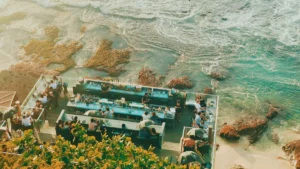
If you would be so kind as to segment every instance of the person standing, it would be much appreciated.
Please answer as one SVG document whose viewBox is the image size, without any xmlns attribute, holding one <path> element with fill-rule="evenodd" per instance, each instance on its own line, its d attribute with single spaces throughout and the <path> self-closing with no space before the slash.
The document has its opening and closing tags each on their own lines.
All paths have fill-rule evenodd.
<svg viewBox="0 0 300 169">
<path fill-rule="evenodd" d="M 145 93 L 142 99 L 142 104 L 149 104 L 150 101 L 148 93 Z"/>
<path fill-rule="evenodd" d="M 177 102 L 175 108 L 175 120 L 179 121 L 180 123 L 180 118 L 182 110 L 180 102 L 180 100 L 177 100 Z"/>
<path fill-rule="evenodd" d="M 197 113 L 201 112 L 201 106 L 200 101 L 201 100 L 197 99 L 195 105 L 195 112 Z"/>
<path fill-rule="evenodd" d="M 198 112 L 200 113 L 197 113 L 195 118 L 195 122 L 200 128 L 201 124 L 201 118 L 200 114 L 202 113 Z"/>
</svg>

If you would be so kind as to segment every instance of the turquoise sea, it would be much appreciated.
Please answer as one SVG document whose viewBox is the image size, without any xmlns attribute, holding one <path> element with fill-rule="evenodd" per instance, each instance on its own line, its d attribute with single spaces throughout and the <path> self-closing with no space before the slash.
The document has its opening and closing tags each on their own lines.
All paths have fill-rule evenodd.
<svg viewBox="0 0 300 169">
<path fill-rule="evenodd" d="M 73 56 L 79 66 L 62 74 L 66 76 L 105 76 L 106 73 L 79 67 L 94 53 L 102 38 L 112 40 L 114 48 L 130 48 L 134 50 L 130 59 L 130 63 L 125 66 L 127 71 L 118 78 L 122 81 L 136 82 L 139 70 L 144 67 L 152 68 L 158 75 L 166 75 L 166 81 L 179 76 L 189 76 L 195 84 L 194 88 L 188 91 L 202 92 L 205 87 L 211 87 L 211 78 L 206 75 L 213 71 L 224 72 L 228 78 L 218 83 L 217 92 L 220 97 L 219 123 L 222 123 L 240 115 L 255 114 L 265 115 L 268 110 L 268 104 L 270 103 L 281 108 L 280 117 L 274 120 L 273 127 L 295 128 L 300 121 L 300 4 L 298 0 L 287 0 L 283 1 L 275 0 L 225 0 L 221 1 L 195 0 L 83 0 L 0 0 L 0 16 L 7 16 L 17 12 L 22 12 L 27 15 L 22 19 L 16 19 L 10 22 L 0 21 L 0 69 L 6 69 L 12 64 L 16 63 L 22 53 L 20 46 L 27 44 L 31 38 L 43 38 L 43 28 L 47 26 L 56 26 L 60 29 L 59 42 L 63 43 L 72 40 L 79 40 L 85 47 Z M 79 31 L 83 24 L 87 30 L 82 36 Z"/>
</svg>

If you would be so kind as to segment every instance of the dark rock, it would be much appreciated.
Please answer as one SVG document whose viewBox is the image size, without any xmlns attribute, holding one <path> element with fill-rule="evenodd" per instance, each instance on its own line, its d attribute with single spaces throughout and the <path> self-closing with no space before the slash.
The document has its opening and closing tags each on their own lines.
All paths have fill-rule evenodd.
<svg viewBox="0 0 300 169">
<path fill-rule="evenodd" d="M 270 106 L 269 109 L 268 114 L 267 112 L 266 118 L 271 119 L 272 119 L 278 115 L 279 111 L 278 109 L 272 106 Z"/>
</svg>

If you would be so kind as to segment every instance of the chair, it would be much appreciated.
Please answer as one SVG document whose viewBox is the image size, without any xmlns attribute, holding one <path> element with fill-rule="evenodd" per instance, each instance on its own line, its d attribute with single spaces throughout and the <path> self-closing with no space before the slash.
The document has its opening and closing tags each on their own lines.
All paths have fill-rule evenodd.
<svg viewBox="0 0 300 169">
<path fill-rule="evenodd" d="M 127 137 L 131 137 L 132 136 L 132 132 L 129 131 L 125 129 L 123 129 L 122 134 L 126 136 Z"/>
<path fill-rule="evenodd" d="M 122 134 L 121 133 L 121 131 L 117 129 L 114 129 L 112 132 L 113 137 L 114 136 Z"/>
</svg>

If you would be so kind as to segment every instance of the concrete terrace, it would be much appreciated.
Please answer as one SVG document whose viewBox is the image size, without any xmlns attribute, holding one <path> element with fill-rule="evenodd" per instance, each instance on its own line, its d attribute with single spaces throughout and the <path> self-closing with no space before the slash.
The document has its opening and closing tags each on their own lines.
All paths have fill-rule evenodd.
<svg viewBox="0 0 300 169">
<path fill-rule="evenodd" d="M 154 149 L 154 151 L 158 156 L 163 157 L 171 157 L 172 162 L 176 162 L 177 158 L 179 155 L 181 150 L 180 146 L 180 142 L 184 126 L 191 126 L 191 120 L 194 114 L 193 112 L 194 108 L 193 107 L 185 106 L 182 112 L 180 122 L 175 122 L 174 128 L 166 127 L 165 133 L 164 142 L 162 149 Z M 44 111 L 44 114 L 40 117 L 43 122 L 42 127 L 40 127 L 39 138 L 40 136 L 41 141 L 50 141 L 55 140 L 56 135 L 55 134 L 55 125 L 60 113 L 63 109 L 67 109 L 66 104 L 67 106 L 68 98 L 61 97 L 59 100 L 59 107 L 55 109 L 52 109 L 48 111 Z M 47 76 L 42 75 L 36 83 L 32 90 L 24 101 L 22 106 L 33 107 L 35 106 L 35 100 L 37 95 L 45 90 L 47 83 L 53 77 Z M 77 83 L 77 78 L 59 77 L 57 78 L 62 79 L 63 83 L 68 83 L 68 90 L 70 95 L 72 95 L 73 91 L 72 87 Z M 217 109 L 217 105 L 218 97 L 212 95 L 207 97 L 209 98 L 215 100 L 216 106 L 214 110 L 215 120 L 216 122 Z M 187 104 L 193 104 L 195 93 L 189 93 L 191 97 L 187 99 Z M 212 157 L 204 157 L 209 159 Z M 214 157 L 214 152 L 212 152 L 212 153 Z"/>
</svg>

